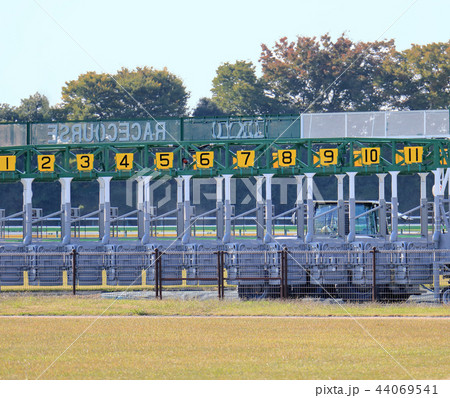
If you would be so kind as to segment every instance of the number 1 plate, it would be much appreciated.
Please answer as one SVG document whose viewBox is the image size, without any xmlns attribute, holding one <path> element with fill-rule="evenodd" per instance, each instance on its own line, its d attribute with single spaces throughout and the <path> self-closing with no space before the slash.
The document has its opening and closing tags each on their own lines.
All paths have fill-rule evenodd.
<svg viewBox="0 0 450 398">
<path fill-rule="evenodd" d="M 16 160 L 16 156 L 0 156 L 0 171 L 15 171 Z"/>
</svg>

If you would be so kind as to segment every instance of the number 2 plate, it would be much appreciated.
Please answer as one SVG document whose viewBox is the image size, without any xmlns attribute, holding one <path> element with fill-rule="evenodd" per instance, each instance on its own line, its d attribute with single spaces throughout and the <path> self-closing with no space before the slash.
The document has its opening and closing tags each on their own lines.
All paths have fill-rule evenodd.
<svg viewBox="0 0 450 398">
<path fill-rule="evenodd" d="M 38 160 L 38 170 L 41 172 L 53 172 L 54 170 L 55 159 L 55 155 L 38 155 L 37 162 Z"/>
</svg>

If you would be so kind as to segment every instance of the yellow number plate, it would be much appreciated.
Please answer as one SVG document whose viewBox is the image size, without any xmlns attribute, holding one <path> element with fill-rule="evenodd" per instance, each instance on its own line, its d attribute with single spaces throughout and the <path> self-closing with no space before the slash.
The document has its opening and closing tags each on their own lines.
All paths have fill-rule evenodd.
<svg viewBox="0 0 450 398">
<path fill-rule="evenodd" d="M 213 167 L 214 161 L 214 152 L 212 151 L 206 151 L 202 152 L 196 152 L 195 156 L 196 164 L 196 168 L 209 168 Z"/>
<path fill-rule="evenodd" d="M 423 147 L 415 146 L 417 147 L 406 147 L 405 146 L 403 150 L 398 150 L 398 153 L 396 153 L 395 158 L 395 163 L 398 164 L 406 164 L 421 163 L 423 159 Z"/>
<path fill-rule="evenodd" d="M 404 156 L 405 162 L 406 164 L 421 163 L 423 159 L 423 147 L 419 146 L 415 146 L 413 147 L 404 147 Z"/>
<path fill-rule="evenodd" d="M 380 162 L 380 148 L 363 148 L 361 149 L 362 161 L 362 165 L 368 165 L 379 164 Z"/>
<path fill-rule="evenodd" d="M 338 149 L 336 148 L 328 148 L 326 149 L 319 149 L 319 165 L 322 166 L 336 165 L 337 164 L 338 154 Z M 316 156 L 315 159 L 317 159 Z"/>
<path fill-rule="evenodd" d="M 284 167 L 295 166 L 296 162 L 296 151 L 295 149 L 293 150 L 278 150 L 277 153 L 277 159 L 276 166 L 274 162 L 274 168 L 280 167 Z"/>
<path fill-rule="evenodd" d="M 117 170 L 131 170 L 133 167 L 134 154 L 132 153 L 117 153 L 115 157 Z"/>
<path fill-rule="evenodd" d="M 41 172 L 53 172 L 54 170 L 55 159 L 55 155 L 38 155 L 38 170 Z"/>
<path fill-rule="evenodd" d="M 255 156 L 255 151 L 237 151 L 236 153 L 237 163 L 237 167 L 241 168 L 252 167 L 254 166 Z"/>
<path fill-rule="evenodd" d="M 16 156 L 0 156 L 0 171 L 15 171 L 16 160 Z"/>
<path fill-rule="evenodd" d="M 156 168 L 159 169 L 169 169 L 173 168 L 173 164 L 174 156 L 173 152 L 157 152 L 155 155 L 155 160 Z"/>
<path fill-rule="evenodd" d="M 94 155 L 92 154 L 78 154 L 76 155 L 77 165 L 77 169 L 80 171 L 89 171 L 93 169 L 94 161 Z"/>
<path fill-rule="evenodd" d="M 441 148 L 440 150 L 441 159 L 440 164 L 443 165 L 447 165 L 447 159 L 446 161 L 445 156 L 448 156 L 448 149 L 444 149 L 444 150 L 443 152 Z"/>
</svg>

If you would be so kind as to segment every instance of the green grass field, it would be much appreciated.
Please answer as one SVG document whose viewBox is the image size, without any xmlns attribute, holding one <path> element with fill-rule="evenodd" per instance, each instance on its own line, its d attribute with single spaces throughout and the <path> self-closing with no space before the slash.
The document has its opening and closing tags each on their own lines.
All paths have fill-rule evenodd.
<svg viewBox="0 0 450 398">
<path fill-rule="evenodd" d="M 82 379 L 411 379 L 450 379 L 450 346 L 447 339 L 450 334 L 450 307 L 412 304 L 380 305 L 345 305 L 345 310 L 337 305 L 314 301 L 292 301 L 144 300 L 121 300 L 101 299 L 98 294 L 78 297 L 25 294 L 0 294 L 0 343 L 0 379 Z M 69 349 L 43 374 L 46 369 L 70 345 Z M 96 318 L 108 308 L 104 315 L 117 315 Z"/>
<path fill-rule="evenodd" d="M 175 299 L 153 300 L 143 299 L 139 300 L 123 299 L 114 301 L 110 299 L 102 299 L 99 294 L 81 295 L 76 296 L 66 295 L 61 296 L 26 293 L 19 294 L 0 294 L 0 315 L 99 315 L 103 313 L 107 315 L 135 315 L 172 316 L 176 315 L 193 316 L 354 316 L 450 316 L 450 306 L 418 304 L 413 303 L 391 304 L 346 304 L 342 306 L 336 304 L 310 300 L 289 300 L 285 301 L 275 300 L 248 301 L 228 300 L 220 301 L 215 299 L 209 300 L 179 300 Z"/>
<path fill-rule="evenodd" d="M 450 331 L 450 322 L 446 319 L 360 319 L 357 323 L 352 319 L 294 318 L 176 318 L 137 317 L 133 318 L 101 318 L 90 327 L 87 332 L 72 345 L 41 378 L 46 379 L 411 379 L 445 379 L 450 377 L 448 336 Z M 93 322 L 93 318 L 0 318 L 0 379 L 35 379 Z"/>
</svg>

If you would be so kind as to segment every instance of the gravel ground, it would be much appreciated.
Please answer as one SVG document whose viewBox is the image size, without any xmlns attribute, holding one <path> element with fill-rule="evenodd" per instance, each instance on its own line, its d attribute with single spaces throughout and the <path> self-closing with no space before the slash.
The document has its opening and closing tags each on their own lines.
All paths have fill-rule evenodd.
<svg viewBox="0 0 450 398">
<path fill-rule="evenodd" d="M 194 299 L 199 300 L 204 300 L 217 299 L 218 295 L 217 291 L 205 291 L 185 290 L 169 291 L 171 290 L 163 291 L 162 294 L 163 299 L 166 298 L 185 300 L 190 300 Z M 126 292 L 106 292 L 101 294 L 101 297 L 107 299 L 155 299 L 155 292 L 151 291 L 130 291 Z M 237 290 L 225 290 L 225 299 L 232 300 L 239 300 Z"/>
</svg>

